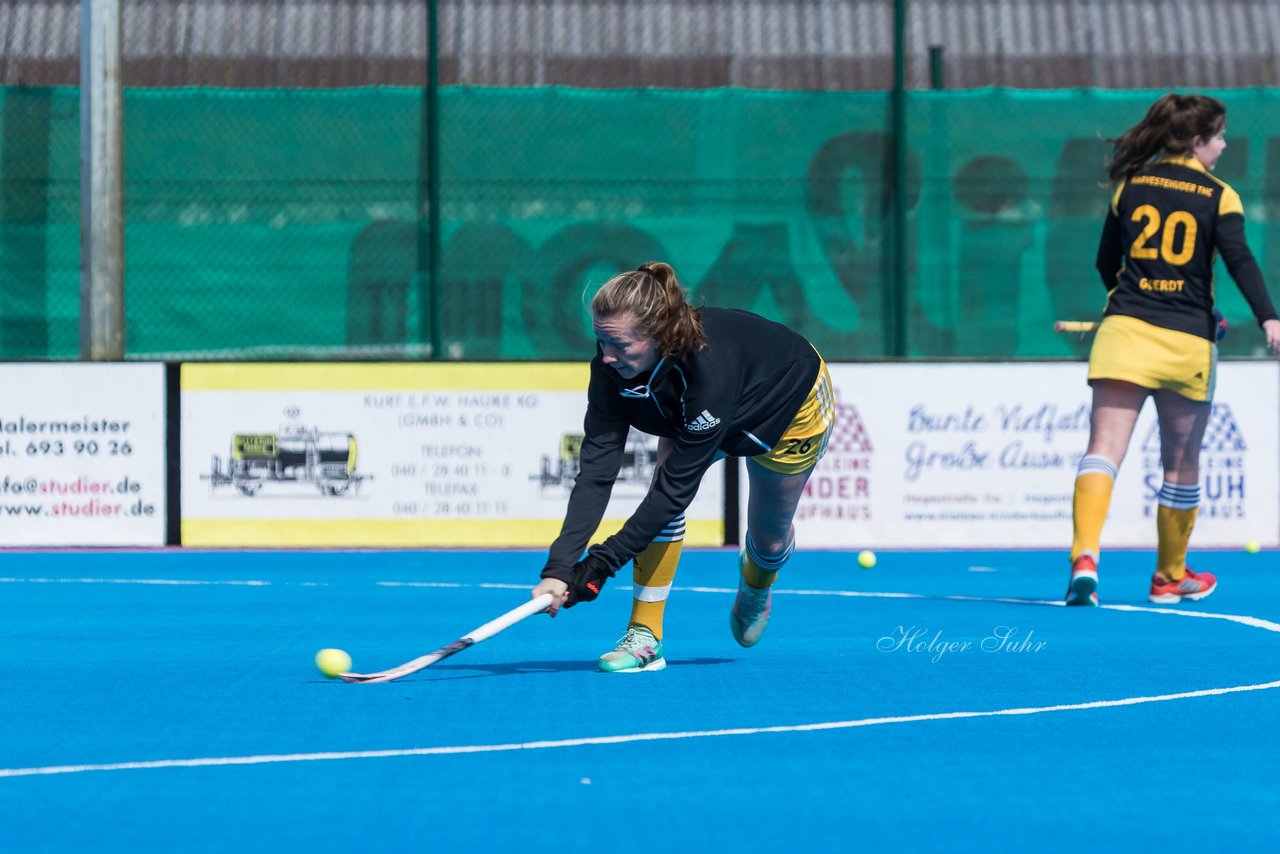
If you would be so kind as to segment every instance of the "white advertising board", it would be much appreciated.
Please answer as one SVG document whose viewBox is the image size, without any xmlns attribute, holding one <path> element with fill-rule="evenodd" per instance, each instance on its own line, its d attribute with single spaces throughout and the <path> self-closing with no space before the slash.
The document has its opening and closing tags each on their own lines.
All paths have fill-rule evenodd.
<svg viewBox="0 0 1280 854">
<path fill-rule="evenodd" d="M 183 545 L 396 546 L 548 546 L 559 531 L 576 468 L 586 402 L 587 364 L 185 364 L 181 370 L 182 536 Z M 614 533 L 646 493 L 655 464 L 657 439 L 634 432 L 598 536 Z M 687 515 L 687 542 L 693 546 L 723 543 L 723 467 L 713 466 Z"/>
<path fill-rule="evenodd" d="M 166 536 L 166 482 L 165 381 L 163 364 L 73 363 L 0 363 L 0 546 L 163 546 Z"/>
<path fill-rule="evenodd" d="M 827 454 L 811 479 L 795 520 L 801 548 L 1070 547 L 1071 503 L 1076 468 L 1088 441 L 1091 398 L 1083 362 L 1065 363 L 938 363 L 831 365 L 838 401 L 838 424 Z M 1219 365 L 1218 386 L 1200 457 L 1202 497 L 1192 546 L 1236 547 L 1253 538 L 1266 546 L 1280 543 L 1280 369 L 1270 362 L 1225 362 Z M 1153 402 L 1143 407 L 1116 484 L 1101 545 L 1107 547 L 1155 547 L 1155 497 L 1163 478 Z"/>
</svg>

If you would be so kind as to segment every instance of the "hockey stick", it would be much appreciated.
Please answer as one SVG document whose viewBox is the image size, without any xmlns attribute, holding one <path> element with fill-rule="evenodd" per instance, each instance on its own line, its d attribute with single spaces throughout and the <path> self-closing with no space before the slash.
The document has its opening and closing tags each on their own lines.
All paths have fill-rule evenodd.
<svg viewBox="0 0 1280 854">
<path fill-rule="evenodd" d="M 531 600 L 480 626 L 453 642 L 429 654 L 419 657 L 393 668 L 379 672 L 364 674 L 348 672 L 338 674 L 343 681 L 356 683 L 391 681 L 421 670 L 443 659 L 453 655 L 495 635 L 528 617 L 545 611 L 552 602 L 552 595 L 548 593 Z"/>
<path fill-rule="evenodd" d="M 1054 331 L 1061 333 L 1079 333 L 1083 334 L 1096 331 L 1100 324 L 1099 322 L 1091 321 L 1069 321 L 1059 320 L 1054 323 Z"/>
<path fill-rule="evenodd" d="M 1072 321 L 1060 320 L 1054 322 L 1054 331 L 1060 333 L 1076 333 L 1085 334 L 1097 331 L 1101 324 L 1096 321 Z M 1213 313 L 1215 324 L 1216 340 L 1220 342 L 1225 338 L 1228 330 L 1228 323 L 1220 310 L 1215 307 Z"/>
</svg>

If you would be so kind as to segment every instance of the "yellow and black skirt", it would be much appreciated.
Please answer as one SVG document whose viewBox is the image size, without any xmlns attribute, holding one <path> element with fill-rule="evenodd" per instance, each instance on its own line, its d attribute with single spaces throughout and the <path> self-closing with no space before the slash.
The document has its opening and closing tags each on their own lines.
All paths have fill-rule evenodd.
<svg viewBox="0 0 1280 854">
<path fill-rule="evenodd" d="M 1099 379 L 1121 380 L 1152 389 L 1169 389 L 1194 401 L 1211 401 L 1214 392 L 1218 351 L 1215 343 L 1190 333 L 1162 328 L 1130 316 L 1113 315 L 1105 318 L 1098 329 L 1090 353 L 1088 373 L 1089 382 Z"/>
</svg>

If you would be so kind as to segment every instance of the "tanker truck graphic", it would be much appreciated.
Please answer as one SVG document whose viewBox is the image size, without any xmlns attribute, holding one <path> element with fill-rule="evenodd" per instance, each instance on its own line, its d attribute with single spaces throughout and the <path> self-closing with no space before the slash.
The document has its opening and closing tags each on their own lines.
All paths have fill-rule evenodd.
<svg viewBox="0 0 1280 854">
<path fill-rule="evenodd" d="M 542 455 L 539 473 L 530 476 L 531 480 L 536 481 L 542 491 L 554 488 L 571 489 L 580 469 L 580 454 L 584 436 L 578 433 L 566 433 L 561 436 L 559 452 L 557 456 Z M 657 439 L 631 428 L 625 443 L 621 466 L 615 485 L 622 487 L 634 487 L 647 488 L 657 466 Z"/>
<path fill-rule="evenodd" d="M 274 433 L 235 433 L 231 441 L 230 454 L 225 466 L 217 455 L 213 455 L 210 474 L 201 476 L 210 480 L 211 490 L 230 485 L 243 496 L 254 496 L 268 483 L 313 484 L 323 496 L 341 496 L 354 486 L 357 492 L 361 482 L 369 476 L 356 474 L 357 444 L 354 434 L 342 432 L 328 432 L 289 425 Z"/>
</svg>

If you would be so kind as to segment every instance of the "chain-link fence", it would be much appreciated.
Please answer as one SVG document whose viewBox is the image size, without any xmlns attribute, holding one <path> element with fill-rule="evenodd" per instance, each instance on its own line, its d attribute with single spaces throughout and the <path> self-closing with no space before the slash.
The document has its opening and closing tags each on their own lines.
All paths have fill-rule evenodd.
<svg viewBox="0 0 1280 854">
<path fill-rule="evenodd" d="M 1224 88 L 1273 85 L 1280 10 L 1272 2 L 907 0 L 907 276 L 898 282 L 889 254 L 893 0 L 473 0 L 438 3 L 439 122 L 427 122 L 427 3 L 396 0 L 121 2 L 124 36 L 126 345 L 130 358 L 581 358 L 591 350 L 583 291 L 641 260 L 669 259 L 698 299 L 751 308 L 801 328 L 832 360 L 888 355 L 885 321 L 897 288 L 907 289 L 907 350 L 911 356 L 1024 357 L 1072 355 L 1081 343 L 1046 333 L 1053 318 L 1093 318 L 1105 296 L 1091 262 L 1105 204 L 1105 141 L 1138 119 L 1158 90 L 1104 91 L 1107 87 L 1212 88 L 1229 103 L 1231 144 L 1218 169 L 1244 196 L 1251 240 L 1271 280 L 1280 272 L 1273 206 L 1280 202 L 1280 92 Z M 80 181 L 77 0 L 0 2 L 0 358 L 73 358 L 78 354 Z M 1230 320 L 1249 327 L 1247 309 L 1231 287 L 1217 288 Z M 1228 339 L 1228 352 L 1250 353 L 1262 340 L 1246 332 Z M 432 188 L 426 162 L 437 144 L 441 182 Z M 428 214 L 435 198 L 441 231 L 432 239 Z"/>
</svg>

